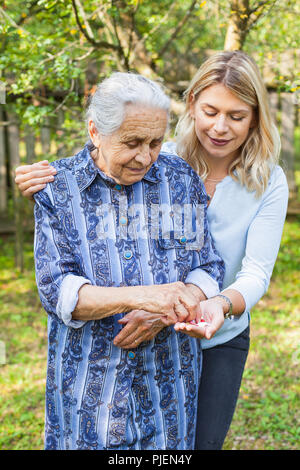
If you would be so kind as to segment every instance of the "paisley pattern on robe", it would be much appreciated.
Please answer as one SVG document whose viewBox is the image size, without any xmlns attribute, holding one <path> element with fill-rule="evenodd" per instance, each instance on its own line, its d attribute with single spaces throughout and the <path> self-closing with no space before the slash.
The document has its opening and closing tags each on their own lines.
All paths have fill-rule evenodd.
<svg viewBox="0 0 300 470">
<path fill-rule="evenodd" d="M 129 186 L 119 186 L 96 167 L 87 145 L 75 156 L 56 161 L 52 165 L 58 170 L 55 180 L 35 196 L 35 254 L 36 278 L 41 301 L 48 315 L 48 353 L 46 399 L 45 449 L 107 450 L 140 449 L 154 450 L 169 449 L 194 449 L 197 392 L 201 368 L 201 349 L 197 340 L 181 333 L 176 333 L 172 327 L 165 328 L 152 340 L 130 351 L 113 346 L 113 340 L 122 327 L 117 321 L 125 314 L 118 314 L 103 319 L 70 326 L 57 313 L 58 301 L 63 297 L 66 302 L 70 293 L 63 291 L 62 285 L 67 276 L 83 277 L 91 284 L 99 286 L 135 286 L 185 281 L 191 271 L 203 270 L 221 286 L 225 267 L 214 247 L 207 227 L 206 214 L 206 195 L 200 178 L 181 158 L 162 153 L 141 181 Z M 188 250 L 186 237 L 176 238 L 172 214 L 165 220 L 169 227 L 169 236 L 164 237 L 161 218 L 157 219 L 154 225 L 153 209 L 162 204 L 177 207 L 202 205 L 205 209 L 203 224 L 203 246 Z M 127 208 L 127 218 L 119 211 Z M 159 236 L 151 239 L 151 230 Z M 124 225 L 128 232 L 124 237 Z"/>
</svg>

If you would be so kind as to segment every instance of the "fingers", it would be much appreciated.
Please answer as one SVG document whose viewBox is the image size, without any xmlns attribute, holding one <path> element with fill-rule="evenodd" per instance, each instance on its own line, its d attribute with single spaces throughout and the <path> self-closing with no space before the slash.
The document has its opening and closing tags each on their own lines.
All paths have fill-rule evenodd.
<svg viewBox="0 0 300 470">
<path fill-rule="evenodd" d="M 47 183 L 52 181 L 54 180 L 54 176 L 47 176 L 39 177 L 36 175 L 37 176 L 33 176 L 33 178 L 28 180 L 23 181 L 19 180 L 21 179 L 15 180 L 18 185 L 19 188 L 22 193 L 24 192 L 31 193 L 35 193 L 37 189 L 36 186 L 40 186 L 42 185 L 46 186 Z"/>
<path fill-rule="evenodd" d="M 122 319 L 118 320 L 119 323 L 125 326 L 114 339 L 114 345 L 125 349 L 138 347 L 143 342 L 152 340 L 160 330 L 166 326 L 164 321 L 162 321 L 162 315 L 142 310 L 134 310 L 125 315 Z"/>
<path fill-rule="evenodd" d="M 151 312 L 159 312 L 169 320 L 175 323 L 178 321 L 190 321 L 201 315 L 200 314 L 199 299 L 193 294 L 192 290 L 185 286 L 184 282 L 179 281 L 168 284 L 147 286 L 141 286 L 141 295 L 138 299 L 136 304 Z"/>
<path fill-rule="evenodd" d="M 201 312 L 199 304 L 199 300 L 198 295 L 195 295 L 195 291 L 188 286 L 181 282 L 173 283 L 174 294 L 178 297 L 175 300 L 174 310 L 177 316 L 179 322 L 185 321 L 185 322 L 193 320 L 198 317 L 199 317 Z M 198 293 L 199 288 L 196 288 Z"/>
<path fill-rule="evenodd" d="M 39 162 L 32 165 L 24 165 L 16 168 L 15 173 L 15 181 L 19 188 L 23 196 L 31 199 L 33 194 L 42 189 L 45 188 L 46 184 L 54 180 L 54 175 L 58 172 L 46 161 L 42 162 Z"/>
<path fill-rule="evenodd" d="M 26 171 L 22 170 L 22 172 L 16 171 L 15 181 L 18 185 L 26 183 L 31 183 L 35 181 L 36 180 L 44 178 L 44 180 L 43 181 L 39 181 L 39 183 L 48 181 L 46 179 L 46 178 L 50 178 L 58 172 L 53 167 L 49 166 L 45 168 L 41 167 L 34 167 L 34 165 L 31 165 L 29 171 Z"/>
<path fill-rule="evenodd" d="M 197 298 L 192 294 L 190 290 L 187 289 L 181 293 L 180 297 L 180 301 L 182 305 L 187 313 L 187 315 L 183 318 L 178 316 L 178 320 L 180 321 L 184 321 L 188 322 L 201 317 L 201 311 L 199 302 Z M 177 310 L 175 310 L 176 312 L 177 314 Z"/>
<path fill-rule="evenodd" d="M 121 347 L 125 349 L 138 347 L 140 343 L 148 339 L 149 333 L 149 329 L 145 325 L 144 319 L 146 315 L 154 315 L 144 311 L 135 310 L 130 312 L 121 319 L 118 322 L 125 325 L 115 338 L 113 342 L 115 346 Z"/>
<path fill-rule="evenodd" d="M 178 303 L 174 308 L 170 308 L 165 315 L 162 315 L 165 321 L 169 324 L 174 324 L 179 321 L 184 321 L 184 320 L 188 314 L 188 311 L 182 306 Z M 174 309 L 176 308 L 177 310 Z"/>
<path fill-rule="evenodd" d="M 136 340 L 137 338 L 137 329 L 135 324 L 130 322 L 125 325 L 125 326 L 118 334 L 114 339 L 113 344 L 120 347 L 120 344 L 128 344 L 131 340 L 131 342 Z"/>
<path fill-rule="evenodd" d="M 160 320 L 163 326 L 169 326 L 173 325 L 177 323 L 177 318 L 175 315 L 174 318 L 166 315 L 160 315 Z"/>
<path fill-rule="evenodd" d="M 135 327 L 131 328 L 131 324 L 127 324 L 115 338 L 113 342 L 115 346 L 125 349 L 134 348 L 138 347 L 142 342 L 151 340 L 149 331 L 147 331 L 141 328 L 136 329 Z"/>
<path fill-rule="evenodd" d="M 118 321 L 118 323 L 126 325 L 124 324 L 128 323 L 133 317 L 134 319 L 135 314 L 139 311 L 137 310 L 133 310 L 131 311 L 126 314 L 121 318 Z"/>
<path fill-rule="evenodd" d="M 47 168 L 50 169 L 52 168 L 47 160 L 42 161 L 38 162 L 28 165 L 22 165 L 18 167 L 16 167 L 15 171 L 16 175 L 30 173 L 34 168 L 39 167 L 47 169 Z"/>
<path fill-rule="evenodd" d="M 207 338 L 207 326 L 201 327 L 203 326 L 194 325 L 190 323 L 184 322 L 179 322 L 174 325 L 174 327 L 175 331 L 184 333 L 188 335 L 189 336 L 201 339 L 203 338 Z"/>
<path fill-rule="evenodd" d="M 217 302 L 216 302 L 211 299 L 200 303 L 201 314 L 204 320 L 208 322 L 209 324 L 208 332 L 210 332 L 211 337 L 221 328 L 224 323 L 224 315 L 222 306 Z"/>
<path fill-rule="evenodd" d="M 209 339 L 213 337 L 216 332 L 220 329 L 224 322 L 224 317 L 222 316 L 214 316 L 212 319 L 211 323 L 207 326 L 207 332 L 206 336 L 208 340 Z"/>
<path fill-rule="evenodd" d="M 190 336 L 198 338 L 202 338 L 211 339 L 224 323 L 224 317 L 222 309 L 219 304 L 214 304 L 206 302 L 201 302 L 201 311 L 202 319 L 198 322 L 197 320 L 190 322 L 179 322 L 174 325 L 175 331 L 184 333 Z"/>
<path fill-rule="evenodd" d="M 162 287 L 169 290 L 166 293 L 165 298 L 169 308 L 168 307 L 167 317 L 171 318 L 174 323 L 177 322 L 190 321 L 194 319 L 198 316 L 200 316 L 200 311 L 199 300 L 194 294 L 192 290 L 188 288 L 185 284 L 180 281 L 172 283 Z"/>
<path fill-rule="evenodd" d="M 30 199 L 34 200 L 33 197 L 34 194 L 39 191 L 45 188 L 46 186 L 46 184 L 41 184 L 33 186 L 32 186 L 26 190 L 21 190 L 22 195 L 28 199 Z"/>
<path fill-rule="evenodd" d="M 180 302 L 177 302 L 174 307 L 174 311 L 175 313 L 177 318 L 176 319 L 177 322 L 182 322 L 190 316 L 190 313 L 187 306 L 184 304 Z"/>
</svg>

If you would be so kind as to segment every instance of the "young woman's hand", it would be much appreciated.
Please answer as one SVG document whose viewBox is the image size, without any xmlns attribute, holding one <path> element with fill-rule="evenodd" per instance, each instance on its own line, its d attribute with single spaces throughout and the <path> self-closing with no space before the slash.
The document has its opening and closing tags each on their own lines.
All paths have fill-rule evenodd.
<svg viewBox="0 0 300 470">
<path fill-rule="evenodd" d="M 201 317 L 203 321 L 198 322 L 197 324 L 193 322 L 178 322 L 173 326 L 177 332 L 181 332 L 193 337 L 197 338 L 202 339 L 202 338 L 211 339 L 218 330 L 220 329 L 224 322 L 224 312 L 222 304 L 216 299 L 213 298 L 200 302 Z"/>
<path fill-rule="evenodd" d="M 29 199 L 33 199 L 33 194 L 45 188 L 46 184 L 54 180 L 54 176 L 57 172 L 49 163 L 47 160 L 39 162 L 29 165 L 23 165 L 16 168 L 15 173 L 15 182 L 17 185 L 23 196 Z"/>
</svg>

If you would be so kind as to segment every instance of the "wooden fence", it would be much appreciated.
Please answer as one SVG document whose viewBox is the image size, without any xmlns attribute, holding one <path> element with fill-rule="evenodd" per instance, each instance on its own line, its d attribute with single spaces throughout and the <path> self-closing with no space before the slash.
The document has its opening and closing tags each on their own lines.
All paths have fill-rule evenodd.
<svg viewBox="0 0 300 470">
<path fill-rule="evenodd" d="M 297 189 L 295 175 L 295 163 L 298 157 L 300 160 L 300 155 L 296 155 L 295 136 L 295 128 L 300 125 L 299 120 L 299 111 L 297 97 L 291 93 L 278 93 L 274 91 L 269 93 L 269 99 L 272 113 L 275 120 L 280 131 L 281 139 L 281 164 L 287 177 L 290 195 L 290 200 L 293 201 L 297 195 Z"/>
</svg>

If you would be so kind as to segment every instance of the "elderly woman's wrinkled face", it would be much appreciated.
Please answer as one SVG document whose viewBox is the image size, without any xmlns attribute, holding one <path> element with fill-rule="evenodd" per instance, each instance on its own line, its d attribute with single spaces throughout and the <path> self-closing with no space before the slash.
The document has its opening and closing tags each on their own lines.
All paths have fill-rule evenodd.
<svg viewBox="0 0 300 470">
<path fill-rule="evenodd" d="M 115 180 L 118 184 L 130 185 L 140 181 L 148 171 L 154 162 L 157 160 L 167 126 L 167 113 L 161 109 L 127 104 L 125 118 L 120 128 L 112 134 L 108 136 L 99 135 L 92 120 L 89 124 L 90 137 L 97 148 L 95 152 L 95 163 L 103 172 Z"/>
</svg>

